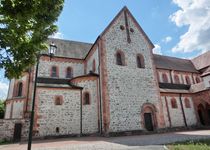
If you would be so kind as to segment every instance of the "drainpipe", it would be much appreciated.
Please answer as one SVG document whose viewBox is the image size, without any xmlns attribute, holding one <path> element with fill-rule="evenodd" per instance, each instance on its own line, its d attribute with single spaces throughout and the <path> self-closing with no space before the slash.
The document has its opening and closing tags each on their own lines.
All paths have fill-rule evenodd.
<svg viewBox="0 0 210 150">
<path fill-rule="evenodd" d="M 80 136 L 82 136 L 82 89 L 80 89 Z"/>
<path fill-rule="evenodd" d="M 99 63 L 98 67 L 99 79 L 99 96 L 100 98 L 99 103 L 99 107 L 100 119 L 99 117 L 100 123 L 100 134 L 102 134 L 102 106 L 101 91 L 101 79 L 100 81 L 101 77 L 100 72 L 101 72 L 100 67 L 100 60 L 101 62 L 100 51 L 101 51 L 99 47 L 100 46 L 98 42 L 98 55 Z M 100 36 L 99 37 L 100 39 Z"/>
<path fill-rule="evenodd" d="M 185 125 L 187 127 L 186 117 L 185 114 L 182 101 L 181 96 L 182 98 L 182 94 L 179 94 L 180 102 L 182 112 Z"/>
</svg>

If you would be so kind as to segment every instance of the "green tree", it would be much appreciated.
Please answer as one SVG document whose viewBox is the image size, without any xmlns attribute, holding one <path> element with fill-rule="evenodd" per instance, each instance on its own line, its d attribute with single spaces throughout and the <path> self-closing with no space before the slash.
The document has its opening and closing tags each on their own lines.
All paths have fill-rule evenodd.
<svg viewBox="0 0 210 150">
<path fill-rule="evenodd" d="M 35 64 L 36 60 L 36 55 L 42 50 L 46 49 L 48 47 L 45 43 L 49 36 L 57 31 L 57 26 L 54 24 L 57 20 L 63 8 L 64 0 L 0 0 L 0 69 L 3 68 L 5 69 L 5 76 L 9 78 L 17 78 L 21 76 L 22 72 L 26 71 L 30 67 Z"/>
<path fill-rule="evenodd" d="M 3 100 L 0 100 L 0 119 L 3 119 L 4 117 L 5 109 L 5 105 Z"/>
</svg>

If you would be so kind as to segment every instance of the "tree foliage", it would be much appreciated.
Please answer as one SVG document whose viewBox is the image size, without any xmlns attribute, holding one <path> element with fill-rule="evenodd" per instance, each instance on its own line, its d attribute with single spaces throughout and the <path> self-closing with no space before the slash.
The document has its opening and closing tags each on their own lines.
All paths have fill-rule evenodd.
<svg viewBox="0 0 210 150">
<path fill-rule="evenodd" d="M 0 100 L 0 119 L 3 119 L 4 117 L 5 109 L 5 105 L 3 100 Z"/>
<path fill-rule="evenodd" d="M 54 23 L 57 19 L 61 12 L 63 8 L 64 0 L 0 0 L 0 69 L 3 68 L 5 69 L 5 76 L 9 78 L 17 78 L 21 76 L 22 72 L 27 70 L 31 66 L 35 64 L 36 60 L 36 55 L 42 50 L 46 49 L 48 47 L 45 43 L 49 36 L 57 31 L 57 27 Z"/>
</svg>

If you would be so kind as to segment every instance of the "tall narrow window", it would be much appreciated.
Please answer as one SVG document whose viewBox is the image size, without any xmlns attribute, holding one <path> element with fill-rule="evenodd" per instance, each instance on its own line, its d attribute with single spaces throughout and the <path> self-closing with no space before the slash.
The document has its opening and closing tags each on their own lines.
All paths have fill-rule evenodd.
<svg viewBox="0 0 210 150">
<path fill-rule="evenodd" d="M 180 84 L 179 76 L 178 75 L 174 75 L 174 79 L 176 84 Z"/>
<path fill-rule="evenodd" d="M 190 85 L 191 83 L 189 76 L 186 76 L 185 79 L 186 80 L 186 84 Z"/>
<path fill-rule="evenodd" d="M 62 105 L 63 103 L 63 97 L 61 96 L 56 96 L 55 99 L 55 105 Z"/>
<path fill-rule="evenodd" d="M 198 77 L 196 77 L 196 83 L 200 83 L 200 78 Z"/>
<path fill-rule="evenodd" d="M 140 54 L 138 54 L 137 57 L 137 67 L 140 68 L 145 68 L 144 59 L 144 57 Z"/>
<path fill-rule="evenodd" d="M 58 71 L 56 66 L 53 66 L 51 69 L 51 77 L 58 77 Z"/>
<path fill-rule="evenodd" d="M 95 58 L 92 63 L 92 71 L 95 72 L 96 70 L 96 65 Z"/>
<path fill-rule="evenodd" d="M 163 72 L 162 77 L 163 83 L 168 83 L 168 78 L 166 74 L 164 73 Z"/>
<path fill-rule="evenodd" d="M 83 96 L 83 104 L 85 105 L 89 105 L 90 103 L 90 96 L 88 92 L 85 92 Z"/>
<path fill-rule="evenodd" d="M 185 98 L 185 102 L 184 100 L 185 104 L 186 109 L 187 108 L 191 108 L 190 102 L 188 98 Z"/>
<path fill-rule="evenodd" d="M 66 71 L 66 78 L 72 78 L 73 76 L 73 71 L 71 67 L 68 67 Z"/>
<path fill-rule="evenodd" d="M 171 101 L 171 107 L 174 108 L 178 108 L 176 99 L 174 98 L 172 98 Z"/>
<path fill-rule="evenodd" d="M 21 82 L 19 82 L 17 88 L 17 95 L 18 97 L 22 96 L 23 83 Z"/>
<path fill-rule="evenodd" d="M 122 54 L 119 52 L 117 52 L 116 57 L 116 64 L 119 65 L 123 65 L 123 59 L 122 61 L 123 57 L 122 59 Z"/>
</svg>

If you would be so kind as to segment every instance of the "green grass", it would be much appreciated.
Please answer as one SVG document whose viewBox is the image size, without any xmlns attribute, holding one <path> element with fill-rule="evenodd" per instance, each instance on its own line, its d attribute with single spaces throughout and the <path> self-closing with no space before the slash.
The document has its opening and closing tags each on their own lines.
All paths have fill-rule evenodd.
<svg viewBox="0 0 210 150">
<path fill-rule="evenodd" d="M 210 150 L 210 139 L 201 139 L 203 140 L 199 140 L 187 141 L 174 143 L 167 145 L 167 146 L 169 150 Z"/>
</svg>

